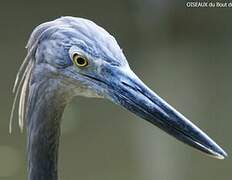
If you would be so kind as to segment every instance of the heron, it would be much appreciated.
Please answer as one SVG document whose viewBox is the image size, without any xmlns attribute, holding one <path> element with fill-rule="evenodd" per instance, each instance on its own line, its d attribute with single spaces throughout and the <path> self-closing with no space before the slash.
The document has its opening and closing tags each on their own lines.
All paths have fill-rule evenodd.
<svg viewBox="0 0 232 180">
<path fill-rule="evenodd" d="M 122 50 L 118 44 L 115 38 L 104 29 L 88 19 L 68 16 L 64 16 L 48 22 L 42 23 L 34 29 L 30 37 L 26 46 L 27 54 L 17 74 L 13 90 L 15 94 L 10 121 L 10 131 L 12 131 L 12 120 L 16 105 L 18 101 L 18 113 L 19 125 L 22 131 L 26 123 L 27 144 L 28 180 L 58 180 L 58 174 L 57 169 L 58 163 L 58 155 L 61 119 L 66 106 L 75 96 L 81 96 L 107 99 L 131 112 L 161 129 L 181 141 L 190 146 L 215 158 L 222 159 L 227 156 L 226 152 L 207 135 L 190 121 L 160 97 L 140 80 L 138 76 L 132 71 Z"/>
</svg>

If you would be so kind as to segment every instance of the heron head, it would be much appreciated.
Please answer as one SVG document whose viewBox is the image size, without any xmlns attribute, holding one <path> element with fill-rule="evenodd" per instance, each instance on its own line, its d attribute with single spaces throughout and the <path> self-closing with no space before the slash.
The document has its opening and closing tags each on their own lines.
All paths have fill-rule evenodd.
<svg viewBox="0 0 232 180">
<path fill-rule="evenodd" d="M 130 68 L 126 59 L 121 49 L 112 35 L 91 21 L 81 18 L 67 17 L 63 17 L 53 21 L 42 24 L 36 28 L 32 34 L 27 47 L 32 53 L 36 62 L 34 67 L 35 71 L 35 80 L 42 80 L 38 76 L 54 79 L 62 84 L 67 94 L 74 96 L 81 95 L 85 96 L 104 97 L 120 105 L 139 116 L 162 129 L 176 138 L 193 147 L 212 156 L 219 158 L 223 158 L 226 154 L 218 145 L 203 132 L 168 104 L 155 93 L 146 86 L 133 72 Z"/>
</svg>

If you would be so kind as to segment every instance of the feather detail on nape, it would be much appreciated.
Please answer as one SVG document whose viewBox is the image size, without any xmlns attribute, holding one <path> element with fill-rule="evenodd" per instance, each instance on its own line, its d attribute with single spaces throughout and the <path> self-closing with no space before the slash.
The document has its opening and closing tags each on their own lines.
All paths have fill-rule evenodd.
<svg viewBox="0 0 232 180">
<path fill-rule="evenodd" d="M 16 76 L 16 77 L 13 89 L 13 93 L 15 94 L 14 98 L 11 112 L 10 116 L 9 131 L 11 134 L 12 130 L 12 125 L 16 106 L 19 95 L 20 96 L 19 103 L 18 111 L 19 123 L 20 130 L 23 131 L 24 118 L 26 117 L 27 110 L 25 109 L 26 107 L 28 92 L 28 88 L 30 85 L 29 83 L 33 67 L 34 67 L 35 61 L 35 52 L 40 38 L 44 33 L 53 23 L 54 22 L 47 22 L 35 28 L 30 37 L 28 42 L 26 46 L 26 48 L 28 51 L 27 55 L 24 60 L 20 67 Z"/>
<path fill-rule="evenodd" d="M 9 127 L 9 131 L 11 134 L 12 130 L 12 126 L 15 110 L 18 98 L 20 96 L 19 102 L 18 113 L 19 121 L 19 125 L 21 132 L 23 131 L 23 127 L 25 115 L 25 104 L 27 100 L 27 93 L 32 70 L 34 66 L 34 62 L 32 54 L 33 54 L 33 49 L 35 48 L 30 48 L 26 57 L 21 65 L 17 74 L 16 77 L 13 89 L 13 93 L 15 94 L 11 111 L 10 118 Z"/>
</svg>

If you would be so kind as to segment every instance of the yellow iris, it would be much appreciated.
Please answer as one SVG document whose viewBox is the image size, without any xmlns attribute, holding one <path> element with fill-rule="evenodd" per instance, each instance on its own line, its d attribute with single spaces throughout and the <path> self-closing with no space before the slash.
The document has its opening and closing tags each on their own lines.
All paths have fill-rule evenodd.
<svg viewBox="0 0 232 180">
<path fill-rule="evenodd" d="M 76 53 L 75 53 L 72 58 L 73 63 L 77 66 L 80 67 L 86 67 L 88 64 L 88 60 L 84 57 Z"/>
</svg>

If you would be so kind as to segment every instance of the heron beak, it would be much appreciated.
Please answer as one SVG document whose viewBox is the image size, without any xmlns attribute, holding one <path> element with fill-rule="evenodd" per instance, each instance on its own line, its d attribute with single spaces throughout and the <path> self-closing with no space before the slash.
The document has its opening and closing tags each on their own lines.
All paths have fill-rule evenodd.
<svg viewBox="0 0 232 180">
<path fill-rule="evenodd" d="M 226 152 L 201 130 L 181 114 L 167 103 L 155 93 L 151 90 L 130 70 L 126 72 L 117 73 L 117 79 L 112 85 L 112 91 L 110 94 L 110 99 L 137 115 L 155 125 L 177 139 L 207 154 L 214 157 L 219 159 L 223 159 L 227 156 Z"/>
</svg>

